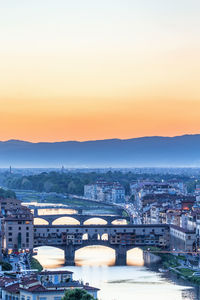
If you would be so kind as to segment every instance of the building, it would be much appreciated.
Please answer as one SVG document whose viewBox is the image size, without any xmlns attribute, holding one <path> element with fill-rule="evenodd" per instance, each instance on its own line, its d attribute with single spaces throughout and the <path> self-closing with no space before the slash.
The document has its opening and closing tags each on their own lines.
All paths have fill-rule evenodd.
<svg viewBox="0 0 200 300">
<path fill-rule="evenodd" d="M 118 182 L 105 182 L 107 181 L 100 179 L 102 180 L 97 180 L 96 183 L 87 185 L 84 186 L 84 197 L 95 200 L 103 202 L 112 203 L 124 203 L 125 199 L 125 190 L 123 186 Z"/>
<path fill-rule="evenodd" d="M 191 231 L 188 230 L 180 227 L 179 226 L 171 225 L 170 228 L 170 245 L 172 250 L 180 252 L 191 252 L 195 251 L 196 247 L 196 232 L 195 230 Z"/>
<path fill-rule="evenodd" d="M 69 271 L 42 271 L 44 272 L 37 273 L 28 277 L 24 276 L 20 278 L 12 279 L 4 277 L 0 277 L 1 290 L 2 294 L 0 299 L 9 300 L 56 300 L 61 300 L 64 295 L 66 290 L 78 288 L 79 289 L 84 289 L 96 299 L 99 289 L 92 287 L 87 283 L 85 284 L 82 282 L 74 281 L 72 275 L 73 273 Z"/>
<path fill-rule="evenodd" d="M 3 246 L 4 250 L 5 250 L 11 253 L 11 252 L 26 251 L 31 251 L 33 248 L 33 216 L 31 212 L 28 208 L 24 206 L 20 206 L 19 208 L 13 210 L 7 211 L 7 215 L 4 219 L 4 229 Z"/>
<path fill-rule="evenodd" d="M 3 216 L 7 216 L 7 214 L 11 211 L 21 208 L 22 205 L 20 200 L 11 198 L 6 198 L 8 199 L 0 199 L 0 209 L 1 213 Z"/>
</svg>

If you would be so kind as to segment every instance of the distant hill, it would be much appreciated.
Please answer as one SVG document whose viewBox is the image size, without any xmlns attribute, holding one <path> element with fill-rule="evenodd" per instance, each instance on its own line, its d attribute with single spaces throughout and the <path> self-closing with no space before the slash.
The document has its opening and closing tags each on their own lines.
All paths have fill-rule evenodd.
<svg viewBox="0 0 200 300">
<path fill-rule="evenodd" d="M 43 142 L 37 143 L 33 143 L 17 140 L 11 140 L 0 143 L 0 167 L 7 167 L 11 165 L 14 167 L 59 167 L 63 165 L 66 167 L 148 167 L 156 166 L 165 167 L 178 167 L 183 166 L 196 167 L 200 167 L 200 135 L 184 135 L 173 137 L 145 137 L 122 140 L 118 139 L 103 140 L 80 142 L 72 141 L 48 143 Z"/>
</svg>

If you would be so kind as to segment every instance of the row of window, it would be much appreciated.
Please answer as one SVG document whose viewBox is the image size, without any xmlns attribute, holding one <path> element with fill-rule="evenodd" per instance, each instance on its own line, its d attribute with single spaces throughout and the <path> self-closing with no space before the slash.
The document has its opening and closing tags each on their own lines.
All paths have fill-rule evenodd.
<svg viewBox="0 0 200 300">
<path fill-rule="evenodd" d="M 10 238 L 9 237 L 8 242 L 12 242 L 13 240 L 14 239 Z M 29 238 L 26 238 L 26 242 L 28 245 L 29 241 Z"/>
<path fill-rule="evenodd" d="M 58 229 L 57 228 L 56 232 L 60 232 L 60 230 L 62 230 L 63 233 L 63 229 Z M 150 233 L 155 233 L 155 231 L 153 228 Z M 134 233 L 136 233 L 136 230 L 134 229 L 131 231 Z M 34 232 L 37 232 L 37 230 L 35 227 Z M 66 229 L 66 232 L 69 232 L 69 229 Z M 76 232 L 79 232 L 79 229 L 76 229 Z M 85 232 L 88 232 L 88 229 L 85 229 Z M 98 229 L 95 229 L 95 232 L 98 232 Z M 104 229 L 104 232 L 107 232 L 107 229 Z M 126 230 L 125 228 L 123 231 L 123 232 L 127 232 Z M 164 229 L 161 229 L 161 232 L 164 232 Z M 146 230 L 144 229 L 141 231 L 146 232 Z M 47 229 L 47 232 L 51 231 L 49 230 L 51 229 Z M 116 228 L 114 231 L 115 232 L 117 232 Z M 128 231 L 129 234 L 131 232 L 129 231 Z M 148 231 L 147 233 L 149 233 Z"/>
<path fill-rule="evenodd" d="M 26 232 L 26 237 L 29 237 L 29 232 Z M 8 235 L 11 236 L 12 236 L 12 232 L 9 232 Z"/>
<path fill-rule="evenodd" d="M 8 229 L 9 230 L 13 230 L 13 227 L 9 226 Z M 21 229 L 21 227 L 18 227 L 19 232 Z M 26 230 L 29 230 L 29 227 L 26 227 Z"/>
<path fill-rule="evenodd" d="M 27 300 L 31 300 L 30 296 L 24 297 L 26 296 L 21 296 L 21 299 L 20 300 Z M 47 297 L 39 297 L 36 299 L 41 300 L 47 300 Z M 6 300 L 19 300 L 18 298 L 19 297 L 14 297 L 13 299 L 11 298 L 9 299 L 8 297 Z M 54 297 L 54 300 L 61 300 L 62 298 L 58 296 Z"/>
</svg>

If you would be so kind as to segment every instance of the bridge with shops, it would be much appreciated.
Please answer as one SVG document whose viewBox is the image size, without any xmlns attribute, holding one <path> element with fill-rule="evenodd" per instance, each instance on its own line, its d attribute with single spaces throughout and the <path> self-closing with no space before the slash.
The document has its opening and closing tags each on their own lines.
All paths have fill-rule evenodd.
<svg viewBox="0 0 200 300">
<path fill-rule="evenodd" d="M 154 246 L 161 247 L 166 250 L 169 246 L 169 234 L 170 230 L 169 226 L 165 224 L 155 225 L 137 225 L 133 224 L 125 225 L 114 225 L 109 224 L 105 225 L 34 225 L 34 247 L 36 248 L 42 246 L 50 246 L 59 248 L 65 251 L 65 263 L 68 265 L 74 265 L 75 259 L 75 253 L 77 250 L 87 246 L 98 245 L 109 247 L 115 250 L 116 265 L 126 265 L 126 261 L 127 251 L 135 247 Z"/>
</svg>

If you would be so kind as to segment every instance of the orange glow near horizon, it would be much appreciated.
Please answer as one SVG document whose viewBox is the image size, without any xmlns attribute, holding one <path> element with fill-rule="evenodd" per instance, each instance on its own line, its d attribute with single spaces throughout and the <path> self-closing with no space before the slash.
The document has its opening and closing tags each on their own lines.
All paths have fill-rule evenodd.
<svg viewBox="0 0 200 300">
<path fill-rule="evenodd" d="M 33 102 L 28 105 L 24 110 L 25 104 L 21 103 L 18 108 L 14 106 L 10 106 L 6 113 L 1 116 L 1 140 L 16 139 L 26 140 L 35 142 L 44 141 L 85 140 L 89 140 L 115 138 L 130 138 L 143 136 L 160 135 L 171 136 L 185 134 L 199 133 L 199 117 L 200 105 L 199 101 L 148 101 L 140 101 L 114 102 L 113 104 L 104 102 L 96 102 L 96 106 L 86 102 L 74 109 L 74 101 L 71 106 L 63 102 L 59 111 L 59 105 L 54 104 L 54 108 L 46 106 L 46 112 L 44 108 L 37 109 L 37 103 Z M 109 109 L 109 105 L 113 106 Z"/>
<path fill-rule="evenodd" d="M 44 141 L 91 140 L 115 138 L 130 138 L 155 135 L 170 136 L 200 133 L 200 88 L 199 84 L 200 72 L 200 21 L 198 13 L 200 6 L 200 2 L 183 0 L 181 8 L 177 1 L 168 0 L 167 2 L 154 0 L 150 2 L 143 0 L 136 2 L 129 0 L 125 1 L 103 0 L 97 3 L 91 0 L 71 2 L 60 0 L 59 5 L 53 0 L 36 1 L 32 3 L 23 1 L 11 8 L 7 2 L 2 3 L 0 25 L 2 29 L 0 55 L 1 60 L 0 85 L 0 140 L 17 139 L 35 142 Z"/>
</svg>

